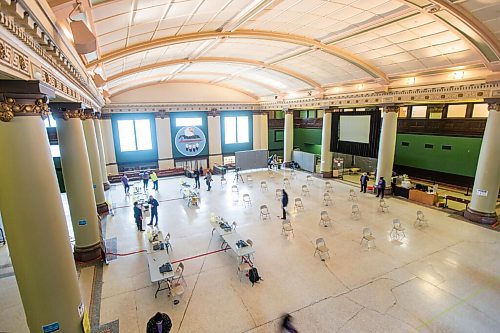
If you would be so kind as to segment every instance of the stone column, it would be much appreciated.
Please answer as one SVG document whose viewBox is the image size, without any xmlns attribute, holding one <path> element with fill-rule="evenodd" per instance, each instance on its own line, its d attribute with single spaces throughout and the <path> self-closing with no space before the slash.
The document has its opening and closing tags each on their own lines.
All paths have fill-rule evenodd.
<svg viewBox="0 0 500 333">
<path fill-rule="evenodd" d="M 293 110 L 285 110 L 284 133 L 284 162 L 289 162 L 292 160 L 293 142 L 294 127 L 293 122 Z"/>
<path fill-rule="evenodd" d="M 41 332 L 43 326 L 56 323 L 60 326 L 59 332 L 83 333 L 78 309 L 82 302 L 75 265 L 73 260 L 64 211 L 45 127 L 41 115 L 45 117 L 48 113 L 45 94 L 50 93 L 47 87 L 40 85 L 38 81 L 6 81 L 0 81 L 0 153 L 3 163 L 0 163 L 0 207 L 11 259 L 28 326 L 31 332 Z"/>
<path fill-rule="evenodd" d="M 61 154 L 61 161 L 65 186 L 68 200 L 72 224 L 75 237 L 74 256 L 76 260 L 82 261 L 86 261 L 99 258 L 101 254 L 100 224 L 97 217 L 96 204 L 93 192 L 93 186 L 89 161 L 83 130 L 82 119 L 84 117 L 81 103 L 51 103 L 50 107 L 57 124 L 57 130 L 58 138 Z"/>
<path fill-rule="evenodd" d="M 267 115 L 265 111 L 254 111 L 253 116 L 253 149 L 258 150 L 258 149 L 263 150 L 268 150 L 268 132 Z"/>
<path fill-rule="evenodd" d="M 95 112 L 91 109 L 85 109 L 84 114 L 83 127 L 87 150 L 89 159 L 95 198 L 98 213 L 103 214 L 107 213 L 109 209 L 106 202 L 102 178 L 97 141 L 93 120 L 95 117 Z"/>
<path fill-rule="evenodd" d="M 114 175 L 118 174 L 118 168 L 116 160 L 115 147 L 114 143 L 112 126 L 111 117 L 111 113 L 101 113 L 101 131 L 102 135 L 106 167 L 108 174 L 114 174 Z"/>
<path fill-rule="evenodd" d="M 330 151 L 331 141 L 332 114 L 328 110 L 324 110 L 322 132 L 322 137 L 321 158 L 320 171 L 321 175 L 325 178 L 332 178 L 332 173 L 333 153 Z"/>
<path fill-rule="evenodd" d="M 217 110 L 212 110 L 208 117 L 208 131 L 209 153 L 209 167 L 213 169 L 214 163 L 223 164 L 223 160 L 221 144 L 221 125 L 220 114 Z"/>
<path fill-rule="evenodd" d="M 260 123 L 261 123 L 260 128 L 260 132 L 261 140 L 260 138 L 261 147 L 260 149 L 268 150 L 268 139 L 269 135 L 268 126 L 268 113 L 264 111 L 263 112 L 260 117 Z"/>
<path fill-rule="evenodd" d="M 101 113 L 100 112 L 96 112 L 96 118 L 93 120 L 95 129 L 98 148 L 99 157 L 101 172 L 101 174 L 103 182 L 103 187 L 105 191 L 110 189 L 110 182 L 109 184 L 107 169 L 106 170 L 105 154 L 101 129 L 100 120 Z"/>
<path fill-rule="evenodd" d="M 384 116 L 382 121 L 382 125 L 380 137 L 379 146 L 376 177 L 375 184 L 379 182 L 380 177 L 384 177 L 386 181 L 386 189 L 391 189 L 390 185 L 392 174 L 394 160 L 397 129 L 397 122 L 399 109 L 399 105 L 384 105 Z"/>
<path fill-rule="evenodd" d="M 165 111 L 160 111 L 155 114 L 156 131 L 158 150 L 158 163 L 159 169 L 169 169 L 174 168 L 174 163 L 172 147 L 171 131 L 170 118 L 169 113 Z"/>
<path fill-rule="evenodd" d="M 499 191 L 500 181 L 500 99 L 487 100 L 489 112 L 481 146 L 475 178 L 471 201 L 464 215 L 468 219 L 475 222 L 487 224 L 493 224 L 497 222 L 496 205 Z"/>
</svg>

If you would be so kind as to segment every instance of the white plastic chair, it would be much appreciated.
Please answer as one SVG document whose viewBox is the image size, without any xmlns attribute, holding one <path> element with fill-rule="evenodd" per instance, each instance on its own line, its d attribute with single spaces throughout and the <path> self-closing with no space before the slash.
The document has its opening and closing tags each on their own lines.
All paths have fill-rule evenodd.
<svg viewBox="0 0 500 333">
<path fill-rule="evenodd" d="M 243 201 L 244 207 L 250 207 L 252 206 L 251 199 L 249 194 L 245 193 L 244 195 L 243 193 Z"/>
<path fill-rule="evenodd" d="M 325 194 L 324 192 L 323 198 L 323 202 L 325 206 L 333 205 L 333 201 L 329 193 L 327 191 Z"/>
<path fill-rule="evenodd" d="M 284 179 L 283 177 L 283 186 L 284 188 L 288 188 L 290 187 L 290 183 L 289 179 L 285 177 Z"/>
<path fill-rule="evenodd" d="M 223 176 L 222 175 L 220 182 L 221 188 L 224 188 L 225 185 L 227 185 L 227 179 Z"/>
<path fill-rule="evenodd" d="M 295 211 L 302 210 L 304 210 L 304 206 L 302 201 L 301 198 L 295 198 L 294 205 Z"/>
<path fill-rule="evenodd" d="M 231 225 L 231 227 L 232 231 L 236 231 L 237 225 L 237 224 L 234 220 Z"/>
<path fill-rule="evenodd" d="M 237 185 L 232 185 L 231 188 L 232 193 L 239 193 L 239 190 Z"/>
<path fill-rule="evenodd" d="M 333 188 L 331 182 L 329 181 L 325 181 L 324 188 L 325 192 L 333 192 Z"/>
<path fill-rule="evenodd" d="M 308 196 L 310 193 L 307 185 L 302 185 L 302 190 L 301 195 L 304 196 Z"/>
<path fill-rule="evenodd" d="M 265 181 L 261 181 L 260 186 L 260 188 L 262 192 L 266 191 L 267 193 L 268 189 L 267 182 Z"/>
<path fill-rule="evenodd" d="M 318 253 L 321 259 L 324 260 L 322 256 L 324 254 L 328 255 L 328 259 L 329 257 L 330 259 L 329 250 L 326 246 L 326 244 L 323 238 L 319 238 L 315 240 L 316 246 L 316 248 L 314 254 L 314 256 Z"/>
<path fill-rule="evenodd" d="M 419 210 L 418 212 L 417 210 L 417 217 L 414 223 L 414 226 L 417 227 L 424 227 L 428 226 L 428 224 L 423 212 Z"/>
<path fill-rule="evenodd" d="M 325 227 L 329 227 L 327 226 L 331 225 L 331 218 L 329 216 L 327 211 L 321 211 L 320 216 L 319 226 L 320 225 Z"/>
<path fill-rule="evenodd" d="M 294 236 L 293 228 L 291 224 L 290 220 L 286 219 L 287 220 L 282 221 L 282 234 L 286 236 L 287 236 L 291 233 Z"/>
<path fill-rule="evenodd" d="M 248 185 L 251 186 L 253 183 L 253 179 L 251 175 L 247 175 L 246 177 Z"/>
<path fill-rule="evenodd" d="M 357 219 L 361 217 L 361 212 L 358 205 L 357 204 L 353 204 L 352 206 L 351 217 L 355 219 Z"/>
<path fill-rule="evenodd" d="M 355 189 L 350 189 L 349 192 L 349 199 L 347 200 L 356 201 L 357 201 L 358 197 L 357 199 L 357 195 L 355 191 L 353 190 Z"/>
<path fill-rule="evenodd" d="M 375 242 L 375 238 L 372 234 L 371 230 L 368 228 L 364 228 L 363 231 L 363 235 L 360 243 L 361 245 L 365 245 L 368 249 L 371 247 L 376 248 Z M 372 246 L 369 245 L 372 244 Z"/>
<path fill-rule="evenodd" d="M 389 206 L 387 204 L 384 199 L 380 199 L 379 206 L 379 210 L 384 213 L 384 212 L 388 212 L 388 210 Z"/>
<path fill-rule="evenodd" d="M 266 205 L 261 205 L 260 208 L 260 216 L 261 220 L 269 219 L 270 221 L 271 217 L 270 212 L 269 213 L 268 206 Z"/>
<path fill-rule="evenodd" d="M 167 249 L 167 253 L 169 253 L 169 247 L 171 251 L 172 250 L 173 250 L 170 240 L 171 236 L 170 233 L 166 233 L 168 234 L 166 235 L 164 240 L 166 251 Z"/>
<path fill-rule="evenodd" d="M 275 199 L 277 200 L 281 200 L 282 196 L 282 190 L 280 189 L 276 189 L 275 195 Z"/>
<path fill-rule="evenodd" d="M 405 228 L 403 228 L 399 219 L 394 219 L 393 222 L 393 227 L 390 233 L 390 235 L 391 239 L 396 240 L 400 240 L 405 238 L 406 237 L 405 232 Z"/>
<path fill-rule="evenodd" d="M 310 175 L 308 175 L 307 174 L 306 179 L 307 184 L 311 185 L 313 182 L 313 177 Z"/>
</svg>

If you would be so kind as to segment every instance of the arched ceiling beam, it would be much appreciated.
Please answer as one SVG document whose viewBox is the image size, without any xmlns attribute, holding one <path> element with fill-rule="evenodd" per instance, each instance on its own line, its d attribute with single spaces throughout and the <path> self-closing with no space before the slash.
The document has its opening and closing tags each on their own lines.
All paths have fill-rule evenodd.
<svg viewBox="0 0 500 333">
<path fill-rule="evenodd" d="M 456 33 L 465 42 L 482 58 L 483 62 L 489 69 L 499 71 L 500 66 L 493 66 L 490 62 L 497 62 L 500 58 L 500 42 L 490 30 L 471 13 L 461 6 L 459 3 L 455 4 L 445 0 L 427 0 L 433 4 L 423 7 L 416 5 L 414 1 L 410 0 L 397 0 L 400 2 L 409 5 L 423 13 L 431 16 L 443 24 L 452 31 Z M 462 29 L 456 26 L 440 15 L 443 9 L 459 21 L 459 24 L 463 24 L 471 30 L 472 34 L 476 34 L 478 38 L 472 36 Z M 489 50 L 484 50 L 485 46 Z"/>
<path fill-rule="evenodd" d="M 280 90 L 270 85 L 263 83 L 259 81 L 239 76 L 235 76 L 231 74 L 227 73 L 217 72 L 188 72 L 184 72 L 168 74 L 160 74 L 152 76 L 146 77 L 148 78 L 140 77 L 126 83 L 144 82 L 144 79 L 160 79 L 162 78 L 173 77 L 164 81 L 169 82 L 177 76 L 190 75 L 197 76 L 195 75 L 214 76 L 214 80 L 207 82 L 214 83 L 218 83 L 223 81 L 221 80 L 230 80 L 234 78 L 242 80 L 261 87 L 275 94 L 281 93 Z M 215 82 L 215 79 L 219 79 L 220 81 Z"/>
<path fill-rule="evenodd" d="M 218 83 L 210 83 L 209 81 L 199 80 L 175 79 L 163 82 L 161 81 L 151 81 L 136 85 L 132 86 L 125 84 L 120 85 L 115 88 L 110 92 L 110 96 L 121 94 L 129 91 L 141 88 L 158 84 L 169 83 L 194 83 L 207 84 L 221 87 L 233 90 L 248 96 L 254 99 L 254 100 L 258 100 L 259 97 L 244 90 L 235 87 L 231 85 Z"/>
<path fill-rule="evenodd" d="M 102 55 L 100 59 L 89 63 L 87 67 L 91 67 L 103 62 L 109 62 L 136 53 L 170 45 L 211 39 L 224 38 L 244 38 L 259 39 L 283 42 L 310 47 L 312 47 L 340 58 L 356 66 L 366 72 L 371 76 L 380 80 L 385 83 L 390 82 L 386 74 L 377 67 L 367 62 L 354 54 L 347 51 L 334 45 L 328 45 L 314 39 L 303 36 L 275 32 L 254 30 L 236 30 L 238 31 L 216 32 L 218 31 L 208 32 L 201 32 L 161 38 L 146 42 L 140 43 Z"/>
<path fill-rule="evenodd" d="M 280 66 L 267 64 L 263 62 L 259 61 L 241 58 L 210 57 L 201 57 L 203 58 L 191 59 L 177 59 L 165 61 L 131 69 L 112 76 L 108 77 L 107 82 L 110 82 L 126 76 L 149 70 L 173 65 L 189 63 L 209 62 L 228 63 L 248 64 L 257 67 L 269 69 L 278 72 L 282 73 L 295 78 L 320 91 L 322 90 L 321 85 L 317 82 L 306 76 L 286 68 Z"/>
</svg>

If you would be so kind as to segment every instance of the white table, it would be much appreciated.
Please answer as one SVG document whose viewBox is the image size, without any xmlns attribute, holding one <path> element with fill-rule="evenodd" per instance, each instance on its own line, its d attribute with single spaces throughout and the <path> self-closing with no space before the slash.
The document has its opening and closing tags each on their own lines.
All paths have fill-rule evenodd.
<svg viewBox="0 0 500 333">
<path fill-rule="evenodd" d="M 146 252 L 151 280 L 152 283 L 158 283 L 158 287 L 155 293 L 155 298 L 157 297 L 157 293 L 162 290 L 170 290 L 169 283 L 168 285 L 169 280 L 173 279 L 175 275 L 174 269 L 168 254 L 166 250 L 157 250 L 157 251 Z M 164 263 L 170 263 L 172 266 L 172 271 L 163 273 L 160 272 L 159 269 Z M 161 283 L 166 282 L 168 286 L 165 288 L 161 288 Z"/>
<path fill-rule="evenodd" d="M 222 223 L 223 221 L 219 219 L 217 217 L 215 220 L 211 220 L 210 223 L 212 226 L 213 227 L 212 234 L 213 236 L 213 232 L 216 231 L 221 236 L 222 236 L 233 233 L 235 231 L 233 230 L 226 231 L 222 228 L 221 228 L 219 223 Z M 226 223 L 231 227 L 231 226 L 228 221 L 224 221 Z"/>
<path fill-rule="evenodd" d="M 227 249 L 229 248 L 233 250 L 238 257 L 244 258 L 251 263 L 250 259 L 250 255 L 256 252 L 254 248 L 253 247 L 249 245 L 244 247 L 237 247 L 237 242 L 241 240 L 245 241 L 243 237 L 239 234 L 236 232 L 231 232 L 233 233 L 226 234 L 222 236 L 222 237 L 227 245 L 226 248 Z"/>
</svg>

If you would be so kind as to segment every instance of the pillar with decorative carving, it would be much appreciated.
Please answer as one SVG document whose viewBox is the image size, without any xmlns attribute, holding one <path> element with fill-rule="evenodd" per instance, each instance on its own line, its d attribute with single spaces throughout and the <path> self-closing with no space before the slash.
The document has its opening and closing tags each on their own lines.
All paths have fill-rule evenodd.
<svg viewBox="0 0 500 333">
<path fill-rule="evenodd" d="M 464 215 L 468 219 L 475 222 L 487 224 L 493 224 L 497 222 L 496 207 L 500 184 L 500 99 L 487 100 L 489 112 L 481 146 L 475 177 L 473 191 L 471 201 Z"/>
<path fill-rule="evenodd" d="M 170 117 L 169 113 L 163 110 L 161 110 L 155 114 L 156 132 L 157 137 L 158 153 L 158 169 L 169 169 L 174 168 L 174 162 L 172 148 Z"/>
<path fill-rule="evenodd" d="M 98 213 L 103 214 L 107 213 L 109 209 L 106 202 L 102 178 L 99 155 L 97 141 L 93 119 L 96 117 L 93 109 L 85 109 L 84 114 L 83 127 L 87 150 L 89 159 L 95 198 Z"/>
<path fill-rule="evenodd" d="M 106 167 L 107 173 L 112 174 L 118 174 L 118 167 L 116 161 L 116 156 L 114 143 L 112 126 L 111 117 L 111 113 L 101 113 L 101 131 L 102 135 Z"/>
<path fill-rule="evenodd" d="M 383 108 L 384 113 L 380 137 L 378 155 L 376 175 L 376 179 L 375 183 L 377 184 L 381 176 L 385 178 L 386 184 L 386 189 L 390 189 L 389 185 L 391 181 L 394 160 L 396 140 L 397 130 L 397 124 L 399 108 L 399 105 L 384 105 Z"/>
<path fill-rule="evenodd" d="M 332 113 L 325 109 L 323 117 L 322 134 L 321 158 L 320 171 L 321 175 L 325 178 L 332 178 L 332 172 L 333 154 L 330 150 L 331 145 L 332 123 Z"/>
<path fill-rule="evenodd" d="M 207 117 L 208 121 L 208 132 L 209 154 L 209 167 L 212 169 L 215 163 L 219 164 L 223 164 L 222 150 L 221 139 L 221 123 L 220 112 L 215 109 L 209 112 Z"/>
<path fill-rule="evenodd" d="M 100 121 L 101 113 L 96 111 L 96 116 L 94 120 L 93 119 L 95 130 L 100 164 L 101 174 L 103 182 L 103 187 L 105 191 L 110 189 L 110 184 L 108 179 L 108 175 L 106 167 L 105 154 L 102 135 L 101 126 L 101 119 Z"/>
<path fill-rule="evenodd" d="M 101 254 L 101 244 L 99 226 L 96 210 L 96 203 L 93 192 L 91 172 L 87 150 L 83 130 L 82 120 L 84 117 L 81 103 L 50 103 L 50 109 L 54 118 L 57 119 L 57 132 L 61 155 L 61 161 L 65 186 L 68 200 L 72 224 L 75 238 L 74 253 L 75 259 L 79 261 L 86 261 L 98 258 Z"/>
<path fill-rule="evenodd" d="M 60 332 L 83 332 L 78 309 L 83 306 L 67 228 L 65 215 L 49 145 L 47 134 L 42 118 L 49 114 L 45 95 L 52 93 L 37 81 L 11 81 L 0 81 L 0 155 L 5 162 L 0 164 L 0 207 L 11 259 L 28 326 L 31 332 L 39 332 L 43 326 L 54 323 L 58 323 Z"/>
<path fill-rule="evenodd" d="M 284 131 L 284 157 L 283 161 L 286 162 L 290 162 L 292 159 L 292 155 L 294 139 L 294 133 L 293 114 L 293 110 L 284 110 L 285 112 Z"/>
</svg>

